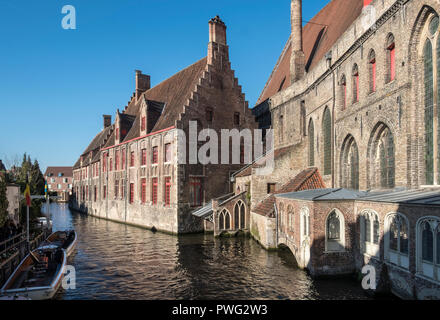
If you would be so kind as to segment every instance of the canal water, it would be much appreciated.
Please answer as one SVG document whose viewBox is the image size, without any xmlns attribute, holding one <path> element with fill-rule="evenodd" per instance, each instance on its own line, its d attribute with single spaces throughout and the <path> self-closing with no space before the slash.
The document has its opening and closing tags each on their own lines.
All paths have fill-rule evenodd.
<svg viewBox="0 0 440 320">
<path fill-rule="evenodd" d="M 297 268 L 290 252 L 267 252 L 251 239 L 235 238 L 229 239 L 216 239 L 211 235 L 194 235 L 178 237 L 149 231 L 72 212 L 64 204 L 50 204 L 50 211 L 54 231 L 74 228 L 78 234 L 77 250 L 69 259 L 69 264 L 76 268 L 76 290 L 60 290 L 55 299 L 146 299 L 150 300 L 163 299 L 222 299 L 231 300 L 264 299 L 288 299 L 292 300 L 311 299 L 367 299 L 357 281 L 345 280 L 313 280 L 303 271 Z"/>
</svg>

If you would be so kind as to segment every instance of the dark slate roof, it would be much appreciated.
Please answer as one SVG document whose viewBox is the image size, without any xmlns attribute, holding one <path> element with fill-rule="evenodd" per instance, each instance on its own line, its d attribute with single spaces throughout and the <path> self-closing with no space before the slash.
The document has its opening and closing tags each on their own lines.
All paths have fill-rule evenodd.
<svg viewBox="0 0 440 320">
<path fill-rule="evenodd" d="M 54 177 L 58 177 L 59 173 L 63 174 L 62 175 L 62 177 L 72 177 L 73 175 L 73 171 L 72 167 L 69 167 L 63 166 L 61 167 L 47 167 L 47 168 L 44 175 L 46 177 L 50 175 Z"/>
<path fill-rule="evenodd" d="M 420 189 L 422 190 L 391 191 L 381 192 L 377 192 L 369 193 L 358 200 L 362 201 L 370 201 L 377 202 L 394 203 L 414 205 L 440 205 L 440 190 Z"/>
<path fill-rule="evenodd" d="M 81 155 L 83 156 L 87 156 L 92 152 L 96 152 L 102 147 L 106 144 L 111 135 L 113 131 L 113 125 L 103 129 L 102 131 L 97 134 L 89 145 Z M 73 165 L 73 169 L 79 168 L 80 166 L 80 157 L 76 162 L 74 166 Z"/>
<path fill-rule="evenodd" d="M 341 188 L 337 189 L 320 189 L 303 191 L 297 192 L 283 193 L 276 195 L 277 198 L 294 199 L 300 200 L 321 201 L 344 200 L 355 200 L 367 194 L 367 192 L 362 192 L 350 190 Z"/>
<path fill-rule="evenodd" d="M 256 206 L 256 208 L 252 211 L 260 215 L 272 217 L 274 216 L 274 209 L 275 197 L 281 196 L 289 192 L 302 193 L 296 191 L 315 189 L 321 189 L 326 187 L 319 172 L 317 168 L 308 168 L 300 173 L 294 178 L 284 185 L 274 194 L 270 195 L 264 200 Z M 319 190 L 313 190 L 310 192 L 315 192 Z"/>
<path fill-rule="evenodd" d="M 361 14 L 363 7 L 363 2 L 360 0 L 332 0 L 311 20 L 303 27 L 303 49 L 305 54 L 308 70 L 311 70 L 325 55 L 342 35 Z M 279 91 L 285 89 L 291 85 L 290 76 L 290 66 L 291 48 L 289 39 L 284 48 L 284 49 L 257 102 L 259 104 L 274 95 Z"/>
</svg>

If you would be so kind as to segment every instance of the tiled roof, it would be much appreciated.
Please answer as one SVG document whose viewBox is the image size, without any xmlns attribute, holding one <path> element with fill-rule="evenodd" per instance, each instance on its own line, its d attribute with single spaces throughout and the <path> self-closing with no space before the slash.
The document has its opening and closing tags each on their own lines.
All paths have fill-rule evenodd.
<svg viewBox="0 0 440 320">
<path fill-rule="evenodd" d="M 259 204 L 258 203 L 257 207 L 252 211 L 260 215 L 274 217 L 274 211 L 275 195 L 279 194 L 283 194 L 291 192 L 296 192 L 304 190 L 319 189 L 324 189 L 325 185 L 321 176 L 317 168 L 308 168 L 300 173 L 293 179 L 281 187 L 278 191 L 273 194 L 269 196 Z"/>
<path fill-rule="evenodd" d="M 44 176 L 48 176 L 50 175 L 56 177 L 61 173 L 63 177 L 71 177 L 73 176 L 73 172 L 72 167 L 47 167 L 46 171 L 44 175 Z"/>
<path fill-rule="evenodd" d="M 92 141 L 82 154 L 84 156 L 88 156 L 90 152 L 95 152 L 105 145 L 110 137 L 112 132 L 113 132 L 113 125 L 104 129 L 96 135 Z M 75 169 L 80 167 L 80 158 L 79 158 L 73 167 Z"/>
<path fill-rule="evenodd" d="M 329 4 L 322 9 L 315 17 L 304 26 L 303 31 L 303 48 L 306 59 L 306 70 L 311 70 L 325 55 L 342 35 L 361 14 L 363 7 L 363 2 L 360 0 L 332 0 Z M 291 54 L 290 39 L 289 39 L 270 77 L 257 102 L 257 105 L 271 97 L 279 91 L 285 89 L 291 85 L 290 76 L 290 60 Z"/>
</svg>

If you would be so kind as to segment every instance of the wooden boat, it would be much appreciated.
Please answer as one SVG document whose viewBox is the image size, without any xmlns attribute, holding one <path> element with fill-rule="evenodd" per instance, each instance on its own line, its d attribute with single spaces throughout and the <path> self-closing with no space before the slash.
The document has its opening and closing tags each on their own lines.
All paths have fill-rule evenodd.
<svg viewBox="0 0 440 320">
<path fill-rule="evenodd" d="M 67 231 L 58 231 L 51 234 L 45 241 L 40 244 L 39 248 L 45 248 L 43 247 L 54 245 L 66 250 L 67 258 L 71 255 L 75 248 L 77 241 L 77 234 L 75 230 L 71 230 Z"/>
<path fill-rule="evenodd" d="M 9 296 L 29 298 L 33 300 L 43 300 L 52 298 L 60 287 L 64 276 L 67 260 L 67 255 L 65 250 L 54 245 L 50 247 L 48 246 L 43 249 L 39 248 L 29 253 L 9 278 L 1 290 L 0 295 L 8 297 Z"/>
</svg>

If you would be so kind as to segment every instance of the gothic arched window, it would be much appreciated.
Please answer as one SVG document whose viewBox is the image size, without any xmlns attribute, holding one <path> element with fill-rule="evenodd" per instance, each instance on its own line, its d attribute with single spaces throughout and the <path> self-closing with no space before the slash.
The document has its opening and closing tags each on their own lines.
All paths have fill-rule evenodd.
<svg viewBox="0 0 440 320">
<path fill-rule="evenodd" d="M 234 211 L 234 215 L 235 229 L 239 230 L 240 229 L 245 229 L 245 204 L 243 203 L 244 202 L 240 200 L 235 204 Z"/>
<path fill-rule="evenodd" d="M 376 72 L 377 68 L 375 51 L 373 50 L 371 50 L 369 54 L 368 61 L 369 77 L 370 93 L 372 93 L 376 91 Z"/>
<path fill-rule="evenodd" d="M 440 281 L 440 217 L 424 217 L 418 221 L 417 228 L 417 241 L 416 245 L 417 247 L 416 251 L 417 255 L 417 271 L 422 274 L 437 281 Z"/>
<path fill-rule="evenodd" d="M 332 123 L 331 116 L 330 112 L 328 108 L 326 108 L 323 115 L 323 131 L 324 153 L 324 175 L 330 175 L 332 172 Z"/>
<path fill-rule="evenodd" d="M 308 131 L 309 143 L 309 166 L 314 166 L 315 164 L 314 160 L 315 156 L 314 154 L 315 146 L 314 141 L 315 137 L 314 130 L 314 124 L 312 119 L 310 119 Z"/>
<path fill-rule="evenodd" d="M 375 211 L 371 210 L 365 210 L 361 212 L 360 216 L 361 246 L 362 252 L 367 254 L 371 256 L 379 256 L 379 219 L 378 215 Z"/>
<path fill-rule="evenodd" d="M 328 216 L 326 220 L 326 251 L 343 251 L 345 246 L 345 224 L 343 215 L 337 210 L 333 210 Z"/>
<path fill-rule="evenodd" d="M 368 174 L 369 188 L 393 189 L 395 185 L 395 163 L 394 140 L 393 136 L 389 128 L 384 123 L 378 123 L 374 129 L 370 138 L 369 151 L 369 170 Z"/>
<path fill-rule="evenodd" d="M 394 37 L 391 33 L 387 38 L 386 48 L 387 52 L 387 83 L 392 81 L 395 80 L 396 74 L 396 49 Z"/>
<path fill-rule="evenodd" d="M 352 83 L 353 89 L 353 103 L 359 102 L 360 90 L 360 85 L 359 70 L 357 64 L 355 64 L 353 68 L 352 75 L 353 79 Z"/>
<path fill-rule="evenodd" d="M 353 190 L 359 190 L 359 156 L 357 144 L 352 136 L 349 136 L 345 141 L 343 147 L 341 162 L 342 186 Z"/>
<path fill-rule="evenodd" d="M 340 94 L 341 98 L 341 109 L 344 110 L 346 109 L 347 103 L 347 83 L 345 75 L 342 75 L 340 82 L 340 86 L 341 90 Z"/>
<path fill-rule="evenodd" d="M 288 208 L 288 227 L 289 231 L 293 233 L 294 231 L 294 214 L 293 209 L 291 205 L 289 205 Z"/>
<path fill-rule="evenodd" d="M 409 268 L 409 227 L 407 219 L 401 214 L 397 213 L 393 213 L 388 215 L 385 220 L 385 259 L 390 262 L 394 264 L 405 268 Z"/>
<path fill-rule="evenodd" d="M 231 216 L 229 212 L 225 208 L 219 215 L 219 230 L 223 231 L 224 230 L 230 230 L 231 228 Z"/>
<path fill-rule="evenodd" d="M 431 41 L 427 39 L 424 49 L 424 74 L 425 96 L 425 156 L 426 184 L 430 185 L 434 184 L 434 105 L 433 70 L 433 54 Z"/>
</svg>

